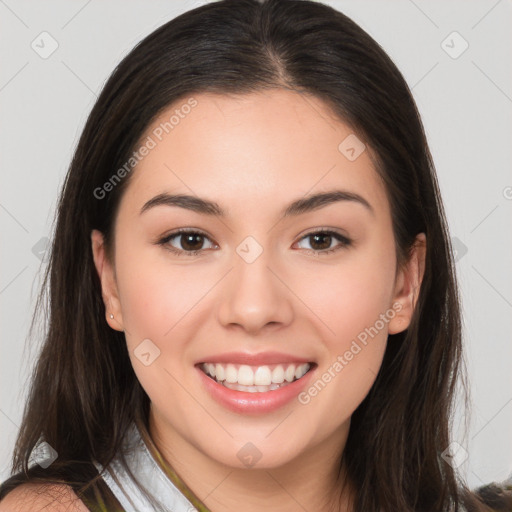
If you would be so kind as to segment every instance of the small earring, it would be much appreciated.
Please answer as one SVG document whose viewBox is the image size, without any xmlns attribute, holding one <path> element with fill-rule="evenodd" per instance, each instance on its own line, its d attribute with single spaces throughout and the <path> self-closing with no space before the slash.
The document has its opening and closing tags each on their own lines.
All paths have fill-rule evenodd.
<svg viewBox="0 0 512 512">
<path fill-rule="evenodd" d="M 110 318 L 113 319 L 114 317 L 114 315 L 112 314 L 110 314 Z"/>
</svg>

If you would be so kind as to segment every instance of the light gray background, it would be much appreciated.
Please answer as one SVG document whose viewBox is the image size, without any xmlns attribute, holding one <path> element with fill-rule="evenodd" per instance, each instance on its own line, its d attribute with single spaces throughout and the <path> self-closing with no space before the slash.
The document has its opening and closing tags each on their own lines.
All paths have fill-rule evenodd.
<svg viewBox="0 0 512 512">
<path fill-rule="evenodd" d="M 434 2 L 405 0 L 383 1 L 325 1 L 346 14 L 368 31 L 389 53 L 410 84 L 422 115 L 438 174 L 451 230 L 458 252 L 458 272 L 463 299 L 466 353 L 473 403 L 470 430 L 464 438 L 459 413 L 456 418 L 453 435 L 469 456 L 460 467 L 472 487 L 505 479 L 512 471 L 511 311 L 512 307 L 512 178 L 511 173 L 512 113 L 512 59 L 511 0 Z M 0 289 L 2 323 L 0 393 L 0 480 L 7 478 L 11 454 L 22 413 L 30 367 L 38 350 L 37 339 L 29 346 L 26 339 L 44 248 L 44 237 L 51 237 L 50 228 L 58 193 L 84 122 L 104 82 L 122 57 L 144 36 L 185 10 L 205 3 L 201 1 L 30 1 L 0 0 L 0 100 L 1 104 L 0 149 L 2 184 L 0 191 L 0 222 L 2 239 Z M 30 47 L 45 30 L 59 43 L 56 51 L 45 60 Z M 465 42 L 451 32 L 457 31 L 470 47 L 455 59 L 444 50 L 458 55 Z"/>
</svg>

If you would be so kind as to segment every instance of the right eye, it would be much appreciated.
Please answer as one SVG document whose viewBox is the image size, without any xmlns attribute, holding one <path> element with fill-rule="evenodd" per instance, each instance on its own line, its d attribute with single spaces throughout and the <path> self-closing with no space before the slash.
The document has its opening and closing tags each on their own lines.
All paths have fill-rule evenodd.
<svg viewBox="0 0 512 512">
<path fill-rule="evenodd" d="M 188 256 L 196 256 L 204 250 L 202 247 L 205 241 L 206 240 L 210 240 L 208 236 L 204 233 L 196 230 L 186 229 L 180 229 L 167 235 L 158 241 L 157 243 L 179 256 L 185 255 Z M 177 247 L 170 242 L 181 237 L 181 241 L 177 244 L 182 246 L 181 248 Z"/>
</svg>

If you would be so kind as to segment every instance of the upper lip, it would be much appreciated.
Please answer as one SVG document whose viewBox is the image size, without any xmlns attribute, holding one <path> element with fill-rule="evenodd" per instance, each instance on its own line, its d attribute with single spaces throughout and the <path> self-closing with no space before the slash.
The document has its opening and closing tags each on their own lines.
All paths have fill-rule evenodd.
<svg viewBox="0 0 512 512">
<path fill-rule="evenodd" d="M 291 354 L 276 352 L 263 352 L 255 354 L 239 352 L 230 352 L 206 357 L 197 362 L 196 364 L 205 363 L 226 363 L 243 364 L 251 366 L 258 366 L 283 363 L 297 363 L 299 364 L 312 362 L 311 359 L 302 358 Z"/>
</svg>

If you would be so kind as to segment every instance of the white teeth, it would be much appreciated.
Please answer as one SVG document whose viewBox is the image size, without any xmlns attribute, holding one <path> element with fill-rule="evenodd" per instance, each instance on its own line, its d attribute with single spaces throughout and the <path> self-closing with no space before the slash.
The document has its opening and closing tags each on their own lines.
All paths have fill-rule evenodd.
<svg viewBox="0 0 512 512">
<path fill-rule="evenodd" d="M 238 371 L 238 383 L 242 385 L 249 386 L 253 386 L 254 384 L 254 373 L 250 366 L 245 365 L 241 365 Z"/>
<path fill-rule="evenodd" d="M 266 392 L 278 389 L 286 386 L 290 384 L 286 382 L 282 384 L 278 384 L 272 383 L 271 385 L 267 386 L 260 385 L 256 386 L 244 386 L 240 384 L 234 383 L 236 384 L 224 382 L 222 384 L 226 387 L 237 391 L 241 391 L 253 393 L 258 392 Z"/>
<path fill-rule="evenodd" d="M 307 372 L 309 368 L 309 364 L 305 363 L 297 367 L 296 371 L 295 372 L 295 378 L 298 379 L 305 375 Z"/>
<path fill-rule="evenodd" d="M 255 367 L 244 365 L 203 363 L 202 368 L 204 372 L 212 377 L 218 382 L 222 382 L 226 387 L 251 392 L 263 392 L 281 387 L 301 378 L 307 373 L 310 368 L 310 363 L 299 364 L 277 365 L 272 369 L 267 365 Z"/>
<path fill-rule="evenodd" d="M 225 375 L 225 371 L 223 366 L 219 364 L 216 364 L 215 369 L 215 376 L 216 380 L 220 382 L 225 380 L 226 379 Z"/>
<path fill-rule="evenodd" d="M 226 382 L 230 383 L 234 383 L 238 382 L 238 372 L 236 368 L 232 364 L 228 364 L 226 368 L 225 377 L 226 378 Z"/>
<path fill-rule="evenodd" d="M 295 376 L 295 366 L 293 365 L 289 365 L 285 372 L 285 379 L 287 382 L 291 382 L 294 380 Z"/>
<path fill-rule="evenodd" d="M 272 382 L 275 383 L 279 384 L 284 382 L 284 370 L 282 365 L 278 365 L 272 372 Z"/>
<path fill-rule="evenodd" d="M 272 373 L 267 365 L 266 366 L 258 367 L 254 375 L 254 384 L 256 385 L 269 386 L 272 382 Z"/>
</svg>

